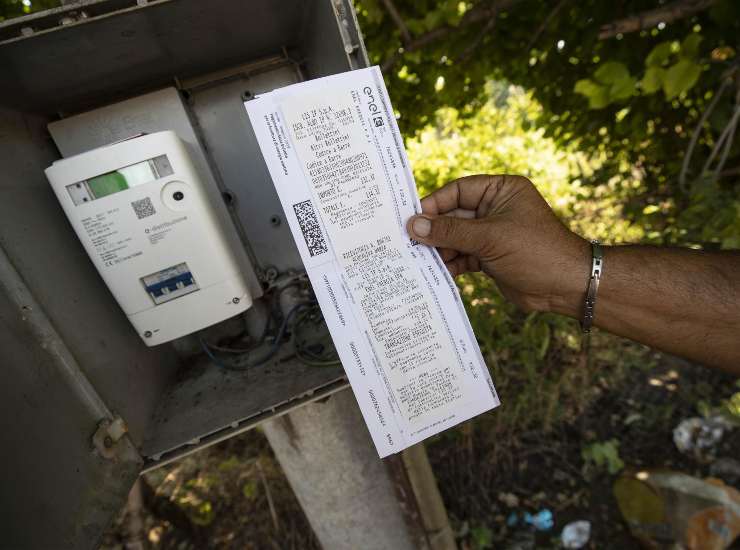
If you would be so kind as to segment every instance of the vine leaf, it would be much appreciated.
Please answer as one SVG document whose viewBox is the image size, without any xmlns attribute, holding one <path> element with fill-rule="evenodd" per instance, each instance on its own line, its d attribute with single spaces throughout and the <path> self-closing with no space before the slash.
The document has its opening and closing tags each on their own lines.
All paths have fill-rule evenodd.
<svg viewBox="0 0 740 550">
<path fill-rule="evenodd" d="M 687 58 L 682 58 L 675 64 L 667 69 L 663 78 L 663 89 L 667 99 L 670 100 L 687 91 L 693 87 L 697 82 L 701 73 L 701 66 L 697 63 Z"/>
<path fill-rule="evenodd" d="M 643 91 L 648 94 L 654 93 L 662 89 L 663 83 L 665 76 L 666 70 L 658 66 L 649 66 L 647 69 L 641 81 L 641 86 Z"/>
<path fill-rule="evenodd" d="M 671 42 L 667 41 L 658 44 L 651 50 L 645 60 L 645 65 L 648 67 L 659 67 L 665 64 L 668 60 L 672 53 L 672 47 Z"/>
<path fill-rule="evenodd" d="M 626 66 L 619 62 L 610 61 L 603 64 L 594 72 L 593 79 L 582 79 L 575 83 L 574 91 L 588 98 L 590 109 L 598 109 L 606 107 L 610 103 L 626 99 L 632 96 L 635 92 L 636 80 L 630 74 Z"/>
<path fill-rule="evenodd" d="M 589 100 L 589 109 L 600 109 L 605 107 L 610 103 L 607 87 L 602 86 L 590 79 L 581 79 L 575 83 L 574 90 L 577 93 L 584 96 Z"/>
<path fill-rule="evenodd" d="M 692 33 L 685 38 L 682 43 L 680 52 L 682 57 L 691 59 L 695 59 L 698 57 L 700 44 L 703 39 L 701 35 L 696 33 Z"/>
</svg>

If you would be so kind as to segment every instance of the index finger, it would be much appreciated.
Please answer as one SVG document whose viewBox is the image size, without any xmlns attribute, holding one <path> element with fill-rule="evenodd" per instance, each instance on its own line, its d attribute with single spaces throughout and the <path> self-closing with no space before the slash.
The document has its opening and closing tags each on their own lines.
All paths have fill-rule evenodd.
<svg viewBox="0 0 740 550">
<path fill-rule="evenodd" d="M 486 194 L 494 191 L 496 186 L 504 181 L 506 176 L 474 175 L 453 180 L 421 200 L 422 212 L 435 215 L 444 214 L 457 209 L 471 210 L 475 211 Z"/>
</svg>

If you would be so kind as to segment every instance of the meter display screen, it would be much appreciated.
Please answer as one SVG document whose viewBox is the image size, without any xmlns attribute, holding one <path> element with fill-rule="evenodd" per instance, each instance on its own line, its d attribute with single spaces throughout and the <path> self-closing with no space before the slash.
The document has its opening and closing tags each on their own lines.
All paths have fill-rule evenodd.
<svg viewBox="0 0 740 550">
<path fill-rule="evenodd" d="M 75 205 L 102 198 L 136 186 L 145 184 L 174 173 L 166 155 L 157 157 L 134 164 L 67 186 L 68 191 Z"/>
<path fill-rule="evenodd" d="M 147 161 L 116 170 L 87 180 L 88 188 L 95 199 L 99 198 L 157 179 L 148 161 Z"/>
</svg>

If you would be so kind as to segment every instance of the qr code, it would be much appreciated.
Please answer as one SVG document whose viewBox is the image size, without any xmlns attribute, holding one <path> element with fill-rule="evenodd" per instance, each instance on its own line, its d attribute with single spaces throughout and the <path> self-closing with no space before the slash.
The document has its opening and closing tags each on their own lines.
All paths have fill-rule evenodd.
<svg viewBox="0 0 740 550">
<path fill-rule="evenodd" d="M 145 198 L 132 202 L 131 204 L 136 214 L 138 219 L 140 219 L 154 215 L 156 211 L 150 198 L 146 196 Z"/>
<path fill-rule="evenodd" d="M 310 200 L 306 200 L 292 205 L 309 252 L 312 257 L 322 254 L 328 251 L 327 244 L 320 226 L 313 206 Z"/>
</svg>

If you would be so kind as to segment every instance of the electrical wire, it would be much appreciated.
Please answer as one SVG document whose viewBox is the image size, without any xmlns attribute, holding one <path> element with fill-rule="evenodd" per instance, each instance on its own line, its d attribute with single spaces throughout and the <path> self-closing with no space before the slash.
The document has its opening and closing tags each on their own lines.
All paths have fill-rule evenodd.
<svg viewBox="0 0 740 550">
<path fill-rule="evenodd" d="M 220 351 L 224 353 L 241 354 L 250 353 L 263 345 L 267 337 L 272 319 L 272 315 L 269 315 L 265 323 L 262 333 L 256 343 L 250 346 L 243 348 L 237 348 L 229 346 L 223 346 L 207 342 L 208 347 L 212 350 Z"/>
<path fill-rule="evenodd" d="M 320 345 L 323 349 L 324 345 L 320 339 L 311 344 L 305 344 L 301 339 L 300 332 L 302 327 L 311 321 L 316 325 L 323 322 L 323 317 L 320 310 L 315 303 L 311 309 L 303 312 L 296 320 L 292 338 L 293 347 L 296 357 L 303 363 L 309 366 L 318 367 L 332 367 L 341 365 L 339 358 L 333 345 L 327 346 L 331 351 L 330 355 L 323 354 L 314 352 L 311 348 Z M 330 335 L 328 339 L 331 343 Z"/>
<path fill-rule="evenodd" d="M 266 293 L 272 293 L 270 299 L 272 309 L 275 310 L 279 307 L 279 300 L 283 292 L 291 288 L 301 288 L 301 283 L 306 284 L 307 280 L 305 274 L 298 274 L 275 282 L 267 289 Z M 255 344 L 244 348 L 229 346 L 225 346 L 208 342 L 205 342 L 211 350 L 215 350 L 220 352 L 240 355 L 252 352 L 262 346 L 267 336 L 274 315 L 270 312 L 261 335 Z M 243 332 L 231 341 L 239 341 L 247 331 L 245 329 Z"/>
<path fill-rule="evenodd" d="M 254 345 L 242 348 L 213 344 L 206 341 L 201 335 L 199 339 L 204 352 L 212 363 L 225 370 L 246 371 L 250 368 L 260 366 L 268 362 L 277 354 L 290 328 L 291 332 L 291 341 L 295 357 L 302 363 L 314 367 L 329 367 L 341 365 L 315 298 L 309 302 L 304 301 L 293 306 L 284 317 L 268 350 L 259 357 L 249 360 L 254 352 L 263 347 L 275 316 L 279 314 L 279 304 L 282 293 L 291 288 L 305 289 L 308 283 L 305 275 L 298 275 L 275 282 L 268 290 L 271 295 L 271 313 L 268 317 L 261 335 Z M 307 342 L 301 336 L 303 329 L 310 324 L 316 326 L 323 324 L 323 335 L 311 342 Z M 214 352 L 233 354 L 237 362 L 225 361 Z"/>
<path fill-rule="evenodd" d="M 204 352 L 215 365 L 227 370 L 240 371 L 247 371 L 249 368 L 261 366 L 273 358 L 278 351 L 281 343 L 287 331 L 288 326 L 292 318 L 299 310 L 310 306 L 305 303 L 301 303 L 294 306 L 285 316 L 276 336 L 268 351 L 261 357 L 251 362 L 236 364 L 222 361 L 213 353 L 210 346 L 201 336 L 199 339 Z M 242 355 L 249 355 L 247 353 Z"/>
</svg>

